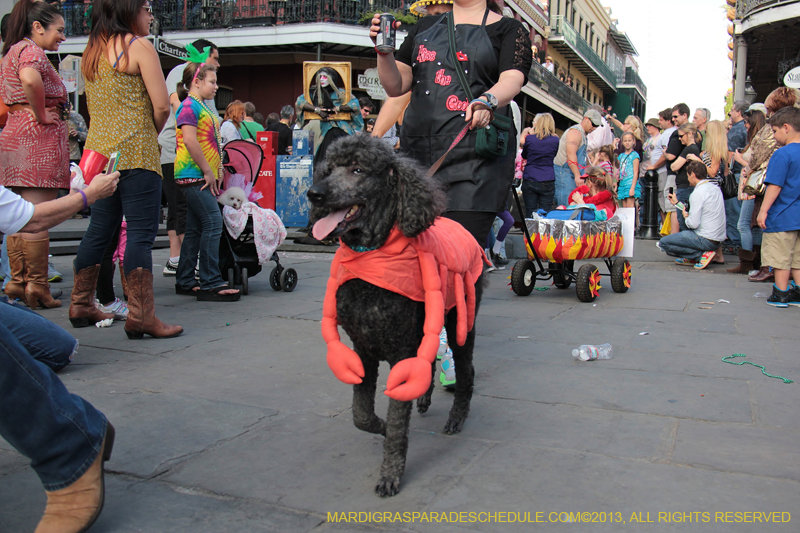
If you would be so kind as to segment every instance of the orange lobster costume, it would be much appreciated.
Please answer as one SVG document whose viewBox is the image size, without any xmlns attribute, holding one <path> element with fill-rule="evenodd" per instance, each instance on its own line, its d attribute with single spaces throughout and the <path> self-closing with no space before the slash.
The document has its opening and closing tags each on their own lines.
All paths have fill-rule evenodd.
<svg viewBox="0 0 800 533">
<path fill-rule="evenodd" d="M 340 341 L 336 307 L 336 294 L 339 286 L 351 279 L 359 279 L 425 304 L 424 335 L 415 357 L 403 360 L 396 364 L 388 376 L 386 395 L 398 401 L 411 401 L 423 395 L 430 388 L 432 367 L 439 344 L 439 334 L 444 324 L 445 313 L 454 307 L 457 309 L 457 344 L 464 345 L 469 331 L 473 328 L 475 316 L 475 283 L 481 274 L 486 260 L 483 250 L 469 233 L 458 223 L 446 218 L 437 218 L 432 226 L 414 238 L 407 238 L 395 225 L 383 247 L 365 252 L 357 252 L 342 243 L 332 262 L 323 308 L 322 334 L 328 348 L 327 363 L 337 378 L 347 384 L 360 384 L 365 374 L 360 357 Z"/>
</svg>

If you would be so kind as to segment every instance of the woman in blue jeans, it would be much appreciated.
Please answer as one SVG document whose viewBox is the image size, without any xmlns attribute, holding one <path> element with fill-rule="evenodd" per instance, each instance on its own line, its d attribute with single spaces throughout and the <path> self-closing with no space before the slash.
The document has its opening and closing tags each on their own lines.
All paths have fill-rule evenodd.
<svg viewBox="0 0 800 533">
<path fill-rule="evenodd" d="M 534 120 L 532 130 L 524 139 L 522 149 L 522 156 L 526 163 L 523 173 L 522 193 L 525 205 L 525 217 L 530 218 L 532 214 L 541 208 L 547 211 L 553 209 L 555 193 L 555 172 L 553 162 L 559 147 L 559 137 L 555 135 L 555 125 L 553 117 L 550 113 L 537 114 Z"/>
<path fill-rule="evenodd" d="M 123 264 L 128 287 L 128 317 L 124 325 L 128 338 L 137 339 L 146 334 L 158 338 L 175 337 L 183 332 L 182 326 L 164 324 L 155 316 L 153 292 L 152 247 L 157 233 L 161 194 L 161 169 L 157 132 L 163 128 L 169 113 L 168 95 L 158 56 L 152 44 L 146 38 L 153 18 L 147 0 L 116 0 L 112 2 L 95 2 L 93 10 L 91 31 L 82 64 L 91 123 L 85 148 L 108 156 L 119 152 L 119 189 L 110 197 L 95 203 L 90 224 L 80 244 L 74 264 L 75 278 L 69 317 L 73 327 L 83 327 L 114 316 L 95 309 L 94 294 L 104 254 L 124 216 L 127 222 L 127 245 Z"/>
</svg>

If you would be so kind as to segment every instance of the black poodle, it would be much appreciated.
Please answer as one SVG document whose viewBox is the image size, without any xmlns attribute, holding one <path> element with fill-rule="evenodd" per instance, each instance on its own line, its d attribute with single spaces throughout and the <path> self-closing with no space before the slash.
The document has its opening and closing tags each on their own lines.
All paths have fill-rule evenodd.
<svg viewBox="0 0 800 533">
<path fill-rule="evenodd" d="M 354 253 L 383 248 L 396 226 L 405 237 L 414 238 L 429 229 L 446 206 L 446 197 L 436 180 L 424 176 L 424 172 L 411 160 L 397 155 L 386 142 L 366 135 L 355 135 L 339 140 L 331 146 L 326 159 L 315 171 L 315 183 L 306 194 L 313 205 L 310 216 L 316 238 L 340 238 Z M 360 279 L 349 279 L 333 290 L 338 321 L 350 338 L 363 369 L 350 383 L 354 383 L 353 418 L 358 429 L 385 436 L 383 461 L 380 480 L 375 489 L 379 496 L 391 496 L 397 493 L 405 466 L 412 401 L 400 401 L 391 398 L 386 421 L 376 415 L 374 408 L 379 361 L 387 361 L 394 370 L 398 363 L 417 356 L 425 332 L 426 304 Z M 454 358 L 456 375 L 455 397 L 444 432 L 450 434 L 460 432 L 468 415 L 474 380 L 473 354 L 475 327 L 459 329 L 458 310 L 454 307 L 447 313 L 444 321 Z M 480 265 L 477 277 L 468 276 L 467 299 L 477 313 L 483 287 Z M 417 398 L 417 409 L 422 414 L 430 407 L 433 382 L 431 378 L 421 386 L 429 388 Z M 484 254 L 473 238 L 468 237 L 478 251 L 479 263 Z M 433 358 L 430 375 L 435 375 L 436 362 Z M 437 226 L 454 222 L 440 219 Z M 394 387 L 390 373 L 388 388 Z M 463 342 L 460 346 L 456 340 L 458 335 Z"/>
</svg>

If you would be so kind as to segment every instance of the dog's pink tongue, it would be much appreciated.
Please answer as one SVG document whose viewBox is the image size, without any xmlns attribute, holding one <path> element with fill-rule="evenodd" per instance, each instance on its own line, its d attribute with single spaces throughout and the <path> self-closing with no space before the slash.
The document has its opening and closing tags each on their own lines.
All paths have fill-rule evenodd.
<svg viewBox="0 0 800 533">
<path fill-rule="evenodd" d="M 312 234 L 315 239 L 324 240 L 337 226 L 345 217 L 350 208 L 346 208 L 332 213 L 315 223 L 312 230 Z"/>
</svg>

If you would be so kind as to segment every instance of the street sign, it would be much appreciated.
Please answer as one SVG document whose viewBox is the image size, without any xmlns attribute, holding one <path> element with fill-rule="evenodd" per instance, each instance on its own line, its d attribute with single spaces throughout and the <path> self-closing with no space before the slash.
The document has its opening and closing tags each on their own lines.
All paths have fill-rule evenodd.
<svg viewBox="0 0 800 533">
<path fill-rule="evenodd" d="M 157 51 L 161 54 L 184 60 L 188 60 L 188 54 L 183 45 L 175 42 L 164 39 L 161 37 L 156 37 L 154 45 Z"/>
<path fill-rule="evenodd" d="M 785 74 L 783 82 L 787 87 L 796 88 L 800 88 L 800 65 L 790 70 Z"/>
<path fill-rule="evenodd" d="M 377 68 L 370 68 L 365 70 L 364 74 L 358 76 L 358 87 L 366 90 L 369 96 L 374 99 L 381 100 L 386 100 L 388 97 L 379 79 Z"/>
</svg>

